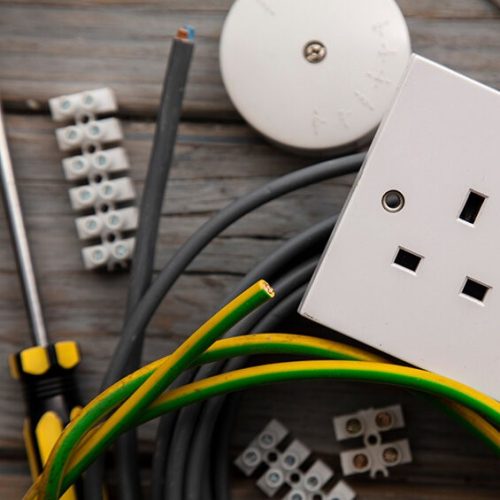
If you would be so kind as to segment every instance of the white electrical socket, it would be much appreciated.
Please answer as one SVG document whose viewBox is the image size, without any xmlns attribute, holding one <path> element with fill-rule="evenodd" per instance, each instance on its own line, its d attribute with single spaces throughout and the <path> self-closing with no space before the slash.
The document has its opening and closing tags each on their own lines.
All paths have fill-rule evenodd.
<svg viewBox="0 0 500 500">
<path fill-rule="evenodd" d="M 300 308 L 300 314 L 415 365 L 460 381 L 499 399 L 500 395 L 500 93 L 437 64 L 413 55 L 408 70 L 391 109 L 382 122 L 341 216 Z"/>
</svg>

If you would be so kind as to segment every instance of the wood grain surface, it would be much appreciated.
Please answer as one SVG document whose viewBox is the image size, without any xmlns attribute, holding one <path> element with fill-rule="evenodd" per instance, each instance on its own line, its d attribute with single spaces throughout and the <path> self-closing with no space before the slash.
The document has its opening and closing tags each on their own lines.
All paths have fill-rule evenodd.
<svg viewBox="0 0 500 500">
<path fill-rule="evenodd" d="M 239 196 L 273 178 L 310 163 L 268 144 L 240 120 L 222 85 L 218 64 L 218 37 L 231 0 L 154 0 L 0 1 L 0 91 L 6 109 L 9 140 L 41 287 L 50 333 L 54 340 L 72 337 L 80 342 L 85 356 L 80 371 L 85 398 L 95 394 L 120 330 L 128 276 L 124 273 L 109 275 L 83 271 L 67 190 L 54 137 L 54 125 L 47 112 L 47 98 L 61 94 L 107 85 L 117 91 L 134 181 L 141 192 L 152 136 L 154 118 L 171 37 L 179 25 L 189 22 L 197 28 L 197 44 L 166 202 L 163 210 L 156 268 L 160 268 L 186 238 L 215 212 Z M 483 499 L 500 497 L 500 464 L 488 448 L 422 398 L 393 389 L 324 381 L 287 384 L 245 392 L 233 438 L 233 455 L 243 448 L 271 417 L 279 418 L 339 473 L 338 452 L 331 425 L 332 415 L 374 405 L 401 402 L 404 406 L 415 463 L 395 469 L 388 479 L 374 481 L 361 477 L 349 480 L 362 499 Z M 196 259 L 161 306 L 148 331 L 145 360 L 170 351 L 211 313 L 242 275 L 285 240 L 341 208 L 352 182 L 351 175 L 285 196 L 230 227 Z M 408 22 L 415 51 L 500 89 L 500 9 L 488 0 L 399 0 Z M 27 345 L 28 332 L 16 270 L 3 212 L 0 216 L 0 352 L 2 357 L 0 381 L 0 499 L 19 499 L 30 483 L 21 437 L 23 408 L 18 385 L 9 378 L 5 356 Z M 264 498 L 250 481 L 235 471 L 233 482 L 234 498 L 243 500 Z M 141 429 L 144 468 L 149 467 L 154 425 Z"/>
</svg>

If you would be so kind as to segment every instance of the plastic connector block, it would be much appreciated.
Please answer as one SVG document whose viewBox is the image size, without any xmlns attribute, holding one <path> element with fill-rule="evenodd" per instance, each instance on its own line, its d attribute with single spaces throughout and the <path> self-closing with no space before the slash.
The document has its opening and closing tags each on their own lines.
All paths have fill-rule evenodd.
<svg viewBox="0 0 500 500">
<path fill-rule="evenodd" d="M 127 172 L 130 168 L 128 158 L 124 149 L 120 147 L 116 147 L 89 154 L 84 154 L 63 159 L 62 164 L 65 178 L 70 181 L 76 181 L 89 179 L 95 182 L 105 176 L 106 178 L 111 174 Z"/>
<path fill-rule="evenodd" d="M 290 444 L 281 454 L 276 450 L 273 451 L 278 457 L 276 461 L 268 461 L 269 469 L 257 480 L 257 486 L 270 497 L 274 495 L 284 484 L 293 485 L 297 490 L 303 482 L 303 476 L 300 470 L 300 466 L 304 463 L 312 452 L 302 443 L 295 439 Z"/>
<path fill-rule="evenodd" d="M 411 364 L 466 384 L 496 399 L 500 399 L 500 274 L 498 265 L 500 194 L 500 92 L 426 59 L 414 55 L 391 108 L 382 122 L 300 307 L 300 313 L 306 317 Z"/>
<path fill-rule="evenodd" d="M 333 470 L 321 460 L 311 460 L 311 450 L 303 443 L 297 439 L 291 439 L 289 430 L 277 420 L 272 420 L 237 458 L 234 463 L 247 477 L 259 471 L 259 476 L 256 484 L 267 496 L 272 497 L 282 490 L 287 490 L 282 500 L 309 500 L 326 499 L 351 500 L 356 497 L 354 493 L 345 483 L 339 482 L 329 492 L 325 493 L 324 488 L 331 480 L 334 474 Z"/>
<path fill-rule="evenodd" d="M 123 133 L 119 121 L 114 118 L 105 118 L 107 119 L 94 120 L 87 123 L 80 123 L 62 128 L 56 129 L 56 137 L 60 151 L 71 151 L 79 149 L 86 151 L 91 151 L 98 149 L 98 145 L 120 142 L 123 138 Z"/>
<path fill-rule="evenodd" d="M 100 237 L 104 234 L 107 240 L 111 239 L 116 240 L 116 232 L 128 232 L 136 229 L 138 221 L 138 211 L 136 207 L 128 207 L 103 213 L 77 218 L 76 223 L 78 235 L 81 240 L 89 240 Z M 109 235 L 113 235 L 112 239 Z"/>
<path fill-rule="evenodd" d="M 292 488 L 284 498 L 286 500 L 311 500 L 322 496 L 321 489 L 333 476 L 333 470 L 320 460 L 317 460 L 306 472 L 293 478 L 294 480 Z"/>
<path fill-rule="evenodd" d="M 369 472 L 370 477 L 374 478 L 381 474 L 386 477 L 388 476 L 388 468 L 412 462 L 412 457 L 408 440 L 404 439 L 396 441 L 365 446 L 366 447 L 341 452 L 340 457 L 342 471 L 345 476 L 356 474 Z"/>
<path fill-rule="evenodd" d="M 69 95 L 65 95 L 53 98 L 49 100 L 49 106 L 52 117 L 56 122 L 61 122 L 68 121 L 76 117 L 81 120 L 87 117 L 103 114 L 114 113 L 118 110 L 117 103 L 114 93 L 109 87 Z"/>
<path fill-rule="evenodd" d="M 356 412 L 339 416 L 333 418 L 333 426 L 337 441 L 341 441 L 359 438 L 363 440 L 364 448 L 350 450 L 341 452 L 341 465 L 344 475 L 348 475 L 369 472 L 371 477 L 375 477 L 379 473 L 388 477 L 388 468 L 411 462 L 412 458 L 408 440 L 404 440 L 382 443 L 381 433 L 387 432 L 405 427 L 405 423 L 401 406 L 397 404 L 375 409 L 371 408 L 360 410 Z"/>
<path fill-rule="evenodd" d="M 89 246 L 82 249 L 82 254 L 85 268 L 90 270 L 106 266 L 112 268 L 116 265 L 121 265 L 124 261 L 128 260 L 132 257 L 135 243 L 135 238 L 129 238 L 111 242 L 105 242 L 101 245 Z"/>
<path fill-rule="evenodd" d="M 70 202 L 73 210 L 84 215 L 76 219 L 77 232 L 80 239 L 91 244 L 82 250 L 82 256 L 86 269 L 92 269 L 104 267 L 110 270 L 120 267 L 125 267 L 133 254 L 134 240 L 131 233 L 136 230 L 138 222 L 138 209 L 132 206 L 136 195 L 131 179 L 127 176 L 130 166 L 125 150 L 115 144 L 124 138 L 119 120 L 110 117 L 98 118 L 117 111 L 117 104 L 113 91 L 107 88 L 90 91 L 50 99 L 49 104 L 53 118 L 58 122 L 74 122 L 56 130 L 56 138 L 61 151 L 79 153 L 61 161 L 65 178 L 69 181 L 78 185 L 69 189 Z"/>
<path fill-rule="evenodd" d="M 282 499 L 284 500 L 353 500 L 356 498 L 356 494 L 352 488 L 344 481 L 340 480 L 330 491 L 326 493 L 310 490 L 310 491 L 295 487 Z"/>
<path fill-rule="evenodd" d="M 372 408 L 363 410 L 350 414 L 338 416 L 333 418 L 333 423 L 335 435 L 338 441 L 360 437 L 364 440 L 365 444 L 372 440 L 380 441 L 380 433 L 396 429 L 403 428 L 405 424 L 402 410 L 400 405 L 393 405 L 387 407 L 375 409 Z"/>
<path fill-rule="evenodd" d="M 98 211 L 106 212 L 112 207 L 119 203 L 134 200 L 135 198 L 135 191 L 132 183 L 129 178 L 124 177 L 95 184 L 91 184 L 74 187 L 69 190 L 70 199 L 72 207 L 75 211 L 85 210 L 92 207 L 96 207 Z"/>
<path fill-rule="evenodd" d="M 344 481 L 340 480 L 333 488 L 330 492 L 323 496 L 323 500 L 354 500 L 357 496 L 354 490 Z"/>
</svg>

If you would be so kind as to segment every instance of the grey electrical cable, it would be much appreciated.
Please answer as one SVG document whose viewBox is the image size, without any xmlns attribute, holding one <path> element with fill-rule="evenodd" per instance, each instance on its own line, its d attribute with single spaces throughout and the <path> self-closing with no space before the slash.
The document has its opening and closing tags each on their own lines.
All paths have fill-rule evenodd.
<svg viewBox="0 0 500 500">
<path fill-rule="evenodd" d="M 165 498 L 171 500 L 200 499 L 203 464 L 198 461 L 197 450 L 190 451 L 192 438 L 199 426 L 199 417 L 205 405 L 201 404 L 191 405 L 187 410 L 180 413 L 171 443 L 166 472 L 166 487 Z M 317 264 L 317 257 L 299 265 L 284 276 L 277 280 L 265 275 L 261 278 L 271 281 L 276 294 L 275 299 L 262 306 L 244 321 L 241 322 L 224 337 L 232 337 L 248 333 L 273 307 L 281 297 L 285 297 L 299 286 L 309 280 Z M 213 375 L 219 371 L 218 365 L 203 367 L 198 370 L 196 379 L 202 379 Z M 186 473 L 189 460 L 193 460 L 194 471 L 195 476 Z M 234 367 L 245 361 L 239 359 L 228 362 L 228 366 Z M 203 491 L 203 500 L 210 500 L 210 491 Z M 214 405 L 219 403 L 217 398 Z M 221 371 L 226 371 L 224 367 Z M 196 476 L 196 480 L 191 479 Z"/>
<path fill-rule="evenodd" d="M 267 277 L 271 282 L 277 276 L 292 267 L 293 261 L 310 252 L 314 247 L 321 247 L 325 245 L 338 217 L 335 215 L 318 223 L 290 239 L 269 255 L 260 263 L 253 268 L 237 285 L 224 302 L 231 300 L 240 291 L 245 289 L 261 277 Z M 164 442 L 171 443 L 172 437 L 166 438 L 164 432 L 174 433 L 174 428 L 171 427 L 169 422 L 164 422 L 162 416 L 156 439 L 156 449 L 153 462 L 153 471 L 152 482 L 154 486 L 153 491 L 153 500 L 163 500 L 165 495 L 164 490 L 166 483 L 166 467 L 168 456 L 168 450 L 159 446 Z M 192 433 L 192 427 L 197 418 L 197 413 L 186 408 L 183 412 L 183 417 L 179 432 Z M 176 440 L 181 441 L 181 437 L 179 433 Z"/>
<path fill-rule="evenodd" d="M 125 317 L 124 328 L 130 316 L 152 281 L 156 242 L 162 206 L 173 155 L 181 113 L 184 93 L 193 52 L 193 40 L 176 37 L 173 40 L 165 75 L 153 143 L 139 214 L 139 220 L 131 272 Z M 141 496 L 140 472 L 138 467 L 137 430 L 132 430 L 118 440 L 115 454 L 118 473 L 119 497 L 123 500 L 139 500 Z M 139 368 L 141 359 L 144 330 L 139 335 L 136 349 L 132 352 L 127 364 L 119 376 L 124 376 Z M 102 388 L 106 389 L 106 377 Z"/>
<path fill-rule="evenodd" d="M 190 450 L 186 451 L 188 458 L 185 474 L 185 489 L 186 493 L 184 497 L 188 500 L 199 500 L 206 497 L 206 493 L 202 493 L 202 480 L 205 475 L 205 471 L 209 463 L 210 449 L 213 435 L 218 418 L 227 396 L 220 396 L 206 402 L 203 406 L 202 412 L 196 427 L 191 441 Z M 295 303 L 297 297 L 301 297 L 304 293 L 305 285 L 309 280 L 316 266 L 318 259 L 315 259 L 298 267 L 293 281 L 289 280 L 289 286 L 280 293 L 285 297 L 275 305 L 272 301 L 265 305 L 271 305 L 258 316 L 254 318 L 253 324 L 242 325 L 236 335 L 244 335 L 252 332 L 261 333 L 272 324 L 276 324 L 280 317 L 283 307 L 280 308 L 281 304 L 285 304 L 284 309 L 288 312 L 289 302 Z M 249 358 L 236 358 L 228 361 L 225 365 L 223 371 L 228 372 L 242 368 L 247 364 Z M 280 292 L 276 291 L 278 296 Z M 262 308 L 256 311 L 260 312 Z M 206 489 L 210 491 L 211 487 Z"/>
<path fill-rule="evenodd" d="M 177 412 L 172 412 L 168 414 L 168 418 L 162 418 L 158 427 L 158 437 L 155 443 L 152 472 L 151 493 L 151 499 L 154 500 L 159 499 L 163 500 L 163 493 L 165 490 L 165 486 L 166 478 L 164 472 L 164 464 L 168 455 L 168 450 L 170 447 L 172 432 L 177 419 Z M 188 379 L 186 383 L 190 383 Z"/>
<path fill-rule="evenodd" d="M 237 200 L 222 210 L 196 232 L 191 237 L 176 253 L 169 263 L 163 268 L 158 277 L 152 284 L 130 316 L 124 329 L 107 372 L 106 383 L 110 384 L 117 380 L 121 372 L 128 362 L 130 355 L 141 341 L 140 334 L 146 326 L 163 298 L 187 266 L 213 238 L 233 222 L 249 212 L 269 201 L 300 188 L 337 176 L 353 173 L 359 169 L 365 157 L 364 152 L 353 155 L 328 161 L 297 171 L 277 179 L 247 195 Z"/>
<path fill-rule="evenodd" d="M 216 425 L 215 433 L 212 440 L 211 455 L 211 461 L 212 467 L 210 471 L 212 483 L 209 487 L 213 492 L 214 497 L 218 500 L 230 500 L 229 460 L 229 452 L 231 435 L 237 415 L 242 393 L 235 393 L 225 401 L 225 404 L 220 413 L 219 421 Z"/>
<path fill-rule="evenodd" d="M 272 282 L 276 293 L 276 297 L 259 308 L 239 323 L 224 336 L 226 337 L 232 337 L 244 335 L 253 331 L 259 332 L 255 329 L 261 319 L 269 314 L 294 290 L 299 286 L 302 286 L 305 282 L 310 280 L 318 262 L 318 254 L 303 262 L 299 262 L 296 266 L 283 275 L 278 278 L 274 277 L 263 276 L 263 278 Z M 201 372 L 202 368 L 198 370 Z"/>
<path fill-rule="evenodd" d="M 281 274 L 288 269 L 292 268 L 291 264 L 293 260 L 305 255 L 319 245 L 325 245 L 338 219 L 338 213 L 314 225 L 288 240 L 274 251 L 266 258 L 249 271 L 232 292 L 230 296 L 226 297 L 223 303 L 226 303 L 250 286 L 263 276 L 270 276 L 270 280 L 274 276 Z"/>
<path fill-rule="evenodd" d="M 365 156 L 364 152 L 320 163 L 294 172 L 277 179 L 238 199 L 222 210 L 206 223 L 188 239 L 186 243 L 181 246 L 147 291 L 128 320 L 113 356 L 107 374 L 106 382 L 110 384 L 117 380 L 121 371 L 128 361 L 130 356 L 140 341 L 140 334 L 144 329 L 164 297 L 183 271 L 210 241 L 222 231 L 239 218 L 260 206 L 280 196 L 306 186 L 334 177 L 356 172 L 361 165 Z"/>
<path fill-rule="evenodd" d="M 152 477 L 152 485 L 151 500 L 163 500 L 164 493 L 166 485 L 165 465 L 167 460 L 174 428 L 178 417 L 178 412 L 172 412 L 161 418 L 158 429 L 153 458 Z M 188 383 L 194 378 L 195 369 L 184 372 L 172 385 L 170 389 L 174 389 Z"/>
<path fill-rule="evenodd" d="M 241 396 L 241 393 L 236 393 L 226 397 L 223 408 L 220 409 L 218 417 L 218 423 L 212 434 L 212 448 L 211 452 L 212 460 L 205 465 L 206 468 L 212 465 L 209 476 L 212 481 L 212 485 L 208 487 L 213 491 L 214 497 L 218 500 L 230 500 L 230 493 L 229 474 L 228 470 L 229 464 L 230 429 L 232 428 Z M 306 285 L 297 289 L 280 302 L 255 328 L 255 332 L 269 332 L 273 331 L 285 320 L 289 318 L 296 312 L 305 291 Z"/>
<path fill-rule="evenodd" d="M 173 40 L 166 68 L 153 142 L 139 213 L 139 220 L 128 292 L 124 323 L 124 328 L 129 317 L 152 281 L 156 242 L 163 201 L 171 165 L 181 113 L 184 92 L 193 52 L 193 40 L 180 35 L 186 30 L 181 29 Z M 136 429 L 122 436 L 118 441 L 116 447 L 116 465 L 118 472 L 118 482 L 121 500 L 137 500 L 141 498 L 140 472 L 138 467 L 137 440 Z M 102 497 L 103 460 L 99 460 L 87 471 L 85 485 L 85 495 L 88 500 L 95 500 Z M 140 332 L 137 346 L 130 358 L 119 374 L 119 378 L 138 368 L 140 364 L 144 331 Z M 101 390 L 108 386 L 105 375 Z"/>
</svg>

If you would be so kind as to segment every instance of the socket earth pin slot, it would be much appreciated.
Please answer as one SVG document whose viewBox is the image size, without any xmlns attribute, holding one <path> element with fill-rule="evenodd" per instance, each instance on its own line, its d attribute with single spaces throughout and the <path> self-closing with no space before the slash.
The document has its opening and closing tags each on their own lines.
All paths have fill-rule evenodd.
<svg viewBox="0 0 500 500">
<path fill-rule="evenodd" d="M 470 190 L 468 196 L 460 214 L 459 219 L 471 225 L 474 225 L 480 210 L 484 202 L 487 197 L 486 196 L 472 190 Z"/>
</svg>

